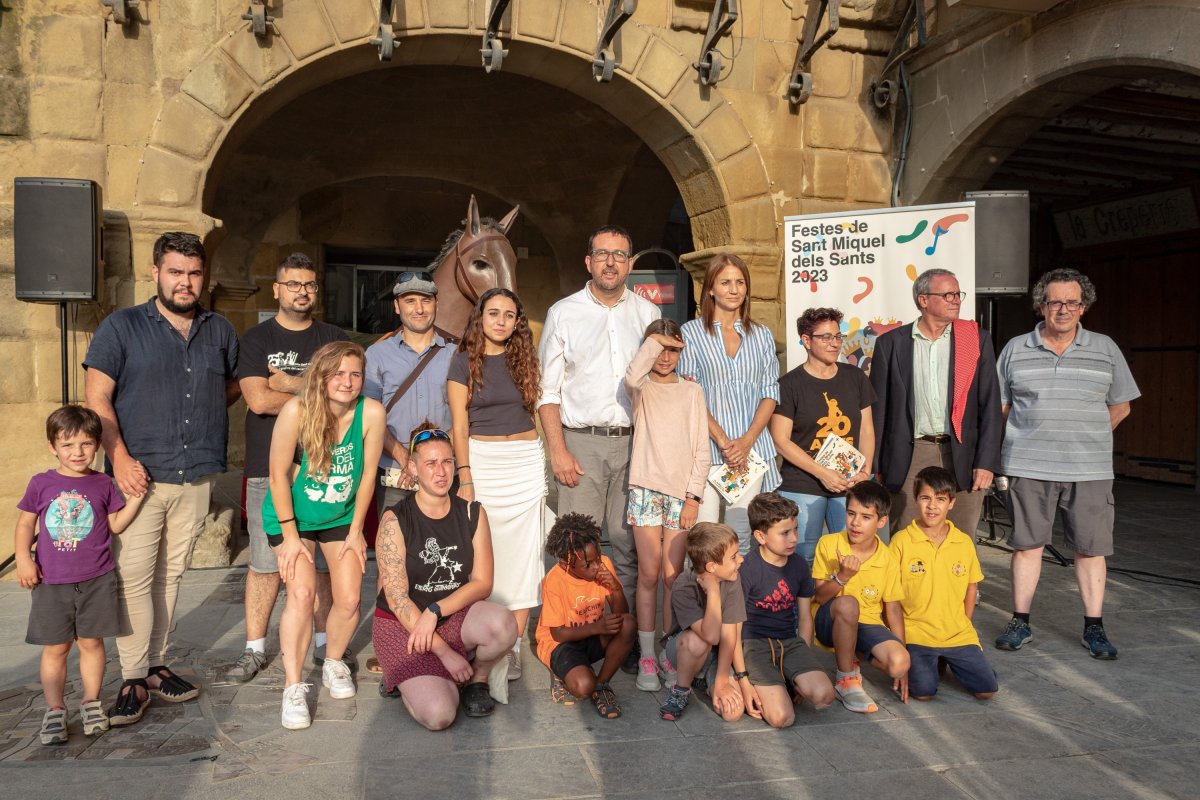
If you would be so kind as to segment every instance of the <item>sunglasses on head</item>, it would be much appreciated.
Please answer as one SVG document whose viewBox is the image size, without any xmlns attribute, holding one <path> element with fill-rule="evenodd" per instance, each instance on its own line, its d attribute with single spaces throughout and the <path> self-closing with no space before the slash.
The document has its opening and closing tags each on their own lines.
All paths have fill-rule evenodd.
<svg viewBox="0 0 1200 800">
<path fill-rule="evenodd" d="M 450 437 L 448 433 L 439 429 L 429 429 L 421 432 L 414 436 L 410 442 L 409 449 L 411 454 L 415 451 L 415 447 L 425 442 L 435 439 L 450 441 Z"/>
</svg>

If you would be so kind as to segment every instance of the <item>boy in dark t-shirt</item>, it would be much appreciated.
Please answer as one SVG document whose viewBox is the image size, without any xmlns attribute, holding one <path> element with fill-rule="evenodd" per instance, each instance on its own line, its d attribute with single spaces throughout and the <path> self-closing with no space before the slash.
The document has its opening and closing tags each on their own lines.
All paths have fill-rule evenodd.
<svg viewBox="0 0 1200 800">
<path fill-rule="evenodd" d="M 758 546 L 748 553 L 740 572 L 747 619 L 742 627 L 740 644 L 747 677 L 741 685 L 748 712 L 776 728 L 787 727 L 794 722 L 795 710 L 789 690 L 794 691 L 798 703 L 807 698 L 819 710 L 831 705 L 835 697 L 834 688 L 828 675 L 817 661 L 811 648 L 813 626 L 810 605 L 815 586 L 806 560 L 797 551 L 797 505 L 776 492 L 759 494 L 748 506 L 749 520 Z"/>
</svg>

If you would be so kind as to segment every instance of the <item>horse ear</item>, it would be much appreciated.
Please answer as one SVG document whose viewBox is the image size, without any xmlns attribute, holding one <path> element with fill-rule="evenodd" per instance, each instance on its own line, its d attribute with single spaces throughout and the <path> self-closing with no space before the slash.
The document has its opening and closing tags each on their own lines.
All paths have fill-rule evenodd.
<svg viewBox="0 0 1200 800">
<path fill-rule="evenodd" d="M 469 235 L 479 235 L 481 228 L 480 218 L 476 197 L 472 194 L 469 201 L 466 224 Z"/>
<path fill-rule="evenodd" d="M 499 221 L 498 225 L 502 233 L 507 234 L 518 214 L 519 210 L 519 205 L 517 205 L 503 218 Z"/>
</svg>

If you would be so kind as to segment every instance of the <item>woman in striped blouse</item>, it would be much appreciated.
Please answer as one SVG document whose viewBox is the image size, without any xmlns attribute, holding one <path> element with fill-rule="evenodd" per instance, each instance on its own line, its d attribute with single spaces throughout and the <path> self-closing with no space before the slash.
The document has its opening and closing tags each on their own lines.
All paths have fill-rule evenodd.
<svg viewBox="0 0 1200 800">
<path fill-rule="evenodd" d="M 774 490 L 781 482 L 774 445 L 766 428 L 779 398 L 779 366 L 773 338 L 767 328 L 750 320 L 750 280 L 747 265 L 735 254 L 718 254 L 709 262 L 701 291 L 700 318 L 682 325 L 684 343 L 678 367 L 679 374 L 695 378 L 704 390 L 709 417 L 710 452 L 712 464 L 744 465 L 751 450 L 767 464 L 767 472 L 744 492 L 738 502 L 725 508 L 724 521 L 737 532 L 742 554 L 748 551 L 752 538 L 745 507 L 758 492 Z M 707 483 L 699 514 L 699 521 L 719 521 L 723 503 L 715 488 Z"/>
</svg>

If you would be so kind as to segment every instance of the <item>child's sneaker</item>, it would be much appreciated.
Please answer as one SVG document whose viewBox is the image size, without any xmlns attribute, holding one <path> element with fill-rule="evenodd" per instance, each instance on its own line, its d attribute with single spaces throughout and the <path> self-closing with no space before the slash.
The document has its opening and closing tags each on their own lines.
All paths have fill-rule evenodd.
<svg viewBox="0 0 1200 800">
<path fill-rule="evenodd" d="M 574 705 L 575 699 L 573 695 L 568 691 L 562 679 L 552 675 L 551 690 L 551 698 L 553 703 L 569 706 Z"/>
<path fill-rule="evenodd" d="M 1012 651 L 1017 650 L 1034 637 L 1029 622 L 1013 617 L 1009 622 L 1004 632 L 996 638 L 994 646 L 998 649 Z"/>
<path fill-rule="evenodd" d="M 80 712 L 83 728 L 83 733 L 89 737 L 109 730 L 109 720 L 103 709 L 101 702 L 97 699 L 83 702 L 80 707 Z"/>
<path fill-rule="evenodd" d="M 324 663 L 322 674 L 323 685 L 329 689 L 331 697 L 335 699 L 343 699 L 354 697 L 356 693 L 356 688 L 352 679 L 349 667 L 342 661 L 327 658 Z"/>
<path fill-rule="evenodd" d="M 659 709 L 660 715 L 664 720 L 675 721 L 681 717 L 685 710 L 691 695 L 691 689 L 682 688 L 676 684 L 671 686 L 666 699 Z"/>
<path fill-rule="evenodd" d="M 665 653 L 658 658 L 658 669 L 664 685 L 668 686 L 675 685 L 677 678 L 676 669 Z"/>
<path fill-rule="evenodd" d="M 1093 658 L 1108 660 L 1116 659 L 1118 655 L 1117 648 L 1108 640 L 1104 629 L 1102 625 L 1090 625 L 1085 628 L 1081 642 L 1084 647 L 1088 649 Z"/>
<path fill-rule="evenodd" d="M 282 701 L 282 726 L 287 729 L 294 730 L 305 729 L 311 725 L 311 718 L 306 697 L 311 684 L 297 683 L 285 688 Z"/>
<path fill-rule="evenodd" d="M 835 692 L 837 696 L 848 710 L 859 713 L 873 713 L 879 709 L 862 687 L 862 678 L 860 673 L 855 672 L 838 679 L 835 684 Z"/>
<path fill-rule="evenodd" d="M 637 689 L 651 692 L 659 690 L 661 687 L 658 675 L 657 662 L 651 654 L 638 660 L 639 669 L 635 684 Z"/>
<path fill-rule="evenodd" d="M 592 700 L 600 716 L 607 719 L 615 719 L 621 716 L 622 710 L 610 685 L 606 683 L 597 683 L 592 696 Z"/>
<path fill-rule="evenodd" d="M 40 731 L 40 740 L 42 745 L 50 745 L 67 743 L 68 735 L 66 724 L 66 710 L 62 708 L 51 708 L 46 711 L 43 718 Z"/>
</svg>

